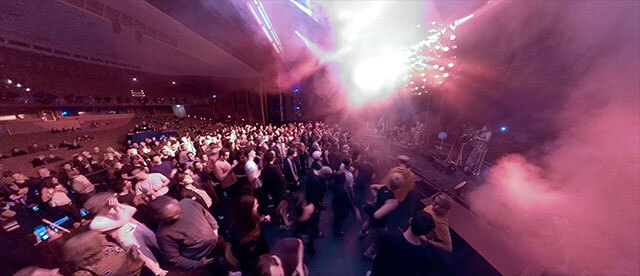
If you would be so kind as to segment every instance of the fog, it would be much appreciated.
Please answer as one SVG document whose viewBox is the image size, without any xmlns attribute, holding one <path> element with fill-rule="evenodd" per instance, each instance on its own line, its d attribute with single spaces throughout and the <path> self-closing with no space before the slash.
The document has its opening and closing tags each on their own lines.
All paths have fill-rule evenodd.
<svg viewBox="0 0 640 276">
<path fill-rule="evenodd" d="M 557 94 L 556 101 L 545 106 L 525 105 L 515 97 L 511 104 L 522 107 L 524 111 L 537 112 L 534 123 L 537 129 L 545 127 L 547 131 L 553 131 L 556 138 L 534 147 L 523 154 L 505 156 L 487 172 L 486 183 L 469 195 L 472 210 L 489 220 L 498 233 L 521 244 L 532 260 L 552 273 L 567 275 L 637 275 L 640 271 L 640 127 L 638 8 L 638 3 L 620 1 L 602 2 L 581 2 L 572 1 L 544 7 L 537 5 L 525 5 L 527 9 L 514 9 L 502 19 L 507 22 L 526 13 L 536 12 L 541 25 L 554 24 L 555 28 L 546 34 L 556 36 L 551 47 L 555 53 L 552 60 L 543 54 L 533 64 L 547 62 L 547 70 L 563 69 L 554 72 L 565 75 L 551 77 L 542 87 L 548 90 L 531 91 L 528 82 L 522 82 L 523 90 L 533 94 L 523 98 L 537 97 L 551 99 L 550 94 Z M 524 41 L 534 35 L 540 35 L 540 25 L 515 27 Z M 533 65 L 517 72 L 523 73 L 528 69 L 530 77 L 541 76 L 542 67 Z"/>
</svg>

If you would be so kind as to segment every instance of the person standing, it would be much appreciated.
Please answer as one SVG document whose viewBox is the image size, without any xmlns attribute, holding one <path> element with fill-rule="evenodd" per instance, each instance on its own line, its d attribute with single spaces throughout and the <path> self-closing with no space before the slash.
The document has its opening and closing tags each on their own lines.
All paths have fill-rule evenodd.
<svg viewBox="0 0 640 276">
<path fill-rule="evenodd" d="M 433 230 L 434 226 L 434 222 L 430 214 L 420 211 L 410 219 L 410 225 L 402 234 L 390 233 L 383 234 L 378 241 L 378 253 L 374 260 L 371 276 L 404 275 L 410 276 L 429 275 L 429 270 L 432 266 L 433 258 L 429 250 L 422 246 L 421 237 Z"/>
<path fill-rule="evenodd" d="M 165 195 L 169 192 L 169 188 L 170 180 L 161 173 L 153 173 L 147 174 L 143 167 L 135 167 L 130 173 L 137 179 L 137 183 L 135 185 L 135 191 L 136 195 L 143 195 L 147 196 L 151 201 L 158 197 Z"/>
<path fill-rule="evenodd" d="M 219 151 L 219 157 L 215 162 L 214 173 L 216 177 L 220 182 L 224 197 L 228 197 L 231 192 L 231 197 L 235 196 L 232 190 L 233 190 L 232 186 L 236 183 L 237 179 L 233 170 L 239 163 L 234 159 L 233 164 L 229 164 L 228 160 L 230 156 L 229 149 L 224 148 Z"/>
<path fill-rule="evenodd" d="M 350 212 L 354 212 L 359 220 L 360 215 L 358 210 L 354 208 L 351 198 L 347 190 L 346 183 L 345 170 L 340 170 L 334 176 L 334 181 L 332 187 L 333 191 L 332 204 L 332 208 L 334 215 L 333 229 L 336 236 L 341 236 L 345 233 L 342 230 L 342 226 L 347 217 Z"/>
<path fill-rule="evenodd" d="M 238 260 L 242 275 L 257 275 L 257 269 L 256 265 L 258 257 L 269 252 L 268 246 L 261 228 L 261 221 L 271 221 L 269 216 L 260 217 L 258 210 L 259 205 L 257 200 L 254 196 L 248 195 L 243 195 L 234 205 L 232 209 L 232 219 L 230 227 L 230 237 L 231 251 L 234 257 Z"/>
<path fill-rule="evenodd" d="M 488 144 L 491 138 L 492 134 L 488 129 L 486 125 L 483 125 L 481 129 L 477 132 L 473 139 L 475 143 L 475 147 L 470 154 L 465 164 L 464 171 L 468 173 L 469 171 L 474 175 L 479 175 L 481 170 L 484 159 L 488 149 Z"/>
<path fill-rule="evenodd" d="M 216 264 L 221 265 L 219 268 L 224 269 L 224 263 L 219 257 L 223 256 L 224 248 L 224 241 L 218 234 L 218 224 L 214 217 L 201 205 L 190 199 L 184 199 L 178 202 L 176 199 L 166 196 L 162 196 L 149 203 L 150 207 L 161 221 L 160 225 L 157 231 L 156 235 L 159 247 L 161 252 L 169 263 L 177 268 L 188 270 L 192 270 L 203 267 L 216 261 Z M 211 255 L 215 250 L 216 256 L 215 260 Z"/>
<path fill-rule="evenodd" d="M 285 180 L 282 171 L 278 165 L 274 164 L 275 160 L 274 154 L 270 151 L 265 154 L 264 159 L 265 165 L 261 173 L 262 182 L 263 184 L 264 190 L 272 199 L 276 206 L 281 200 L 285 192 L 286 188 Z"/>
<path fill-rule="evenodd" d="M 395 173 L 390 176 L 389 184 L 387 185 L 382 184 L 372 185 L 371 187 L 374 191 L 376 195 L 376 199 L 374 204 L 365 206 L 364 210 L 369 217 L 369 221 L 364 223 L 361 232 L 357 235 L 360 237 L 364 237 L 371 233 L 368 244 L 364 253 L 365 256 L 372 259 L 375 257 L 377 249 L 376 246 L 376 241 L 382 234 L 387 232 L 387 216 L 399 206 L 399 203 L 394 193 L 399 190 L 404 181 L 403 177 L 400 173 Z"/>
<path fill-rule="evenodd" d="M 396 174 L 400 174 L 402 176 L 403 182 L 399 185 L 398 189 L 394 191 L 395 197 L 398 202 L 402 203 L 410 192 L 414 190 L 416 186 L 414 173 L 411 171 L 410 164 L 411 161 L 409 157 L 404 155 L 397 156 L 398 165 L 390 170 L 389 171 L 383 182 L 385 185 L 390 186 L 391 179 L 392 175 Z"/>
<path fill-rule="evenodd" d="M 296 190 L 299 184 L 299 180 L 298 169 L 295 161 L 294 160 L 297 156 L 296 150 L 292 147 L 287 150 L 286 156 L 283 162 L 283 171 L 285 179 L 287 186 L 290 191 Z"/>
</svg>

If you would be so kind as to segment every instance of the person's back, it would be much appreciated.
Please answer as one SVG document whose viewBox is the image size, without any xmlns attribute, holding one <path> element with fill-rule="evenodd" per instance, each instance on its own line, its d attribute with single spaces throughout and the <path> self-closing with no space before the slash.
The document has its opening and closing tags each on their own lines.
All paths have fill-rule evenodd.
<svg viewBox="0 0 640 276">
<path fill-rule="evenodd" d="M 392 232 L 383 234 L 377 242 L 378 251 L 375 257 L 371 276 L 389 275 L 408 275 L 406 276 L 428 275 L 433 258 L 431 251 L 425 247 L 421 245 L 420 237 L 431 231 L 434 227 L 432 216 L 419 210 L 412 218 L 409 228 L 402 233 L 398 233 Z"/>
<path fill-rule="evenodd" d="M 204 258 L 211 253 L 217 243 L 218 237 L 217 233 L 218 225 L 214 218 L 198 203 L 190 199 L 184 199 L 179 202 L 167 196 L 162 196 L 151 202 L 150 207 L 164 219 L 158 229 L 156 234 L 160 249 L 170 263 L 177 267 L 191 270 L 206 265 Z"/>
</svg>

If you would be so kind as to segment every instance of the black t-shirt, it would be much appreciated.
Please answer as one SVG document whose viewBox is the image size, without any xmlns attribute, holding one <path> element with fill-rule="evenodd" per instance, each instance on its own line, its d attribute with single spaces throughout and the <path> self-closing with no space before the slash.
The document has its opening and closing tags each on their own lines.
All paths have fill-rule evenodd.
<svg viewBox="0 0 640 276">
<path fill-rule="evenodd" d="M 171 179 L 171 174 L 173 169 L 174 169 L 173 163 L 170 161 L 162 161 L 161 164 L 155 165 L 151 167 L 149 172 L 152 173 L 160 173 L 166 177 Z"/>
<path fill-rule="evenodd" d="M 373 167 L 370 163 L 364 162 L 356 165 L 356 170 L 358 171 L 358 175 L 356 179 L 355 180 L 356 185 L 366 185 L 371 182 L 371 178 L 374 172 L 374 168 Z"/>
<path fill-rule="evenodd" d="M 378 251 L 373 265 L 372 276 L 398 275 L 409 276 L 428 275 L 428 271 L 431 265 L 433 258 L 430 250 L 421 246 L 412 244 L 407 241 L 401 233 L 385 233 L 377 240 Z"/>
<path fill-rule="evenodd" d="M 379 209 L 384 205 L 387 200 L 396 198 L 393 192 L 385 186 L 378 191 L 376 198 L 375 206 L 375 210 Z M 380 219 L 377 219 L 372 216 L 371 219 L 371 225 L 377 227 L 384 227 L 386 224 L 386 216 Z"/>
<path fill-rule="evenodd" d="M 305 182 L 305 189 L 306 199 L 308 203 L 312 203 L 317 206 L 322 201 L 324 194 L 323 192 L 325 188 L 324 183 L 318 176 L 312 173 L 313 174 L 308 175 Z"/>
<path fill-rule="evenodd" d="M 284 272 L 284 276 L 288 276 L 292 275 L 298 265 L 298 251 L 300 246 L 302 246 L 301 242 L 296 238 L 286 238 L 277 242 L 271 250 L 270 254 L 275 255 L 280 258 Z"/>
</svg>

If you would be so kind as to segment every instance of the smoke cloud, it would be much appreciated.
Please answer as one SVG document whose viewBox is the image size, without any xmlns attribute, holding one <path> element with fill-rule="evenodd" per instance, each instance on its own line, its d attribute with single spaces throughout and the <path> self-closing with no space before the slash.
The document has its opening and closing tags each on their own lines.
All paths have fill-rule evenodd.
<svg viewBox="0 0 640 276">
<path fill-rule="evenodd" d="M 542 97 L 558 92 L 560 102 L 550 103 L 554 108 L 541 108 L 538 124 L 557 132 L 553 141 L 530 150 L 536 154 L 509 155 L 502 158 L 487 174 L 486 183 L 468 195 L 472 209 L 492 223 L 500 234 L 518 242 L 531 254 L 530 258 L 553 274 L 570 275 L 638 275 L 640 271 L 640 165 L 640 66 L 639 62 L 640 52 L 638 3 L 632 1 L 580 2 L 570 1 L 535 15 L 540 18 L 554 18 L 556 39 L 553 48 L 565 64 L 564 78 L 554 78 L 552 84 L 559 89 L 540 91 Z M 546 60 L 551 68 L 557 65 L 553 60 Z"/>
</svg>

